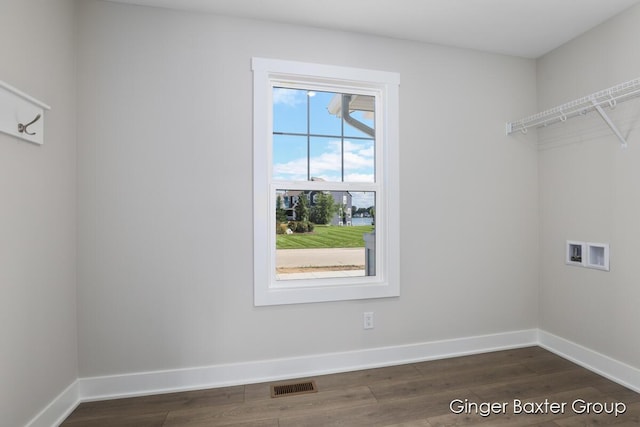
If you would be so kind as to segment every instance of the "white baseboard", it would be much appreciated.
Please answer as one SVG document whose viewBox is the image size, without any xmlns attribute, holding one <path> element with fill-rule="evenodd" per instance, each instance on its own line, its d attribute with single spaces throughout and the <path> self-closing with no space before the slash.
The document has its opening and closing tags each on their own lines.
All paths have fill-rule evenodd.
<svg viewBox="0 0 640 427">
<path fill-rule="evenodd" d="M 617 360 L 575 343 L 542 330 L 538 331 L 538 345 L 589 370 L 609 379 L 626 387 L 640 393 L 640 370 Z"/>
<path fill-rule="evenodd" d="M 78 384 L 78 380 L 76 380 L 61 393 L 35 417 L 25 426 L 28 427 L 48 427 L 60 425 L 64 420 L 77 406 L 81 402 L 82 398 L 79 393 Z"/>
<path fill-rule="evenodd" d="M 29 423 L 26 427 L 44 427 L 57 426 L 81 402 L 246 384 L 305 377 L 397 365 L 537 345 L 544 348 L 631 389 L 640 392 L 640 370 L 544 331 L 536 329 L 518 331 L 414 344 L 296 357 L 171 370 L 85 378 L 79 378 Z"/>
<path fill-rule="evenodd" d="M 537 344 L 537 330 L 528 330 L 423 343 L 297 357 L 164 371 L 150 372 L 79 379 L 81 396 L 84 401 L 116 398 L 197 389 L 218 387 L 313 376 L 402 364 L 533 345 Z"/>
</svg>

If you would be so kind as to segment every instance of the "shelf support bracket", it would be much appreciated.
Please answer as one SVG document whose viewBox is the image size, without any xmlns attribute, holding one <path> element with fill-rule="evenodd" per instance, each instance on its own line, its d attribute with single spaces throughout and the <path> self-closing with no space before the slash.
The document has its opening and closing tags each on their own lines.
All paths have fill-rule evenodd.
<svg viewBox="0 0 640 427">
<path fill-rule="evenodd" d="M 606 123 L 611 129 L 619 140 L 622 148 L 627 148 L 628 145 L 626 140 L 617 127 L 603 109 L 596 101 L 597 100 L 593 99 L 591 101 L 595 109 Z"/>
</svg>

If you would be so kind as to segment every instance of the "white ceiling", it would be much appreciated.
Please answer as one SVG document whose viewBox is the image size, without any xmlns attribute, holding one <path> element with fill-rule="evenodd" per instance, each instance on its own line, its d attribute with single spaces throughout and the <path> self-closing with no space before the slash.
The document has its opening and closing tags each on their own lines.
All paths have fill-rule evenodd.
<svg viewBox="0 0 640 427">
<path fill-rule="evenodd" d="M 125 3 L 211 13 L 350 31 L 439 44 L 532 58 L 539 57 L 635 4 L 640 0 L 110 0 Z"/>
</svg>

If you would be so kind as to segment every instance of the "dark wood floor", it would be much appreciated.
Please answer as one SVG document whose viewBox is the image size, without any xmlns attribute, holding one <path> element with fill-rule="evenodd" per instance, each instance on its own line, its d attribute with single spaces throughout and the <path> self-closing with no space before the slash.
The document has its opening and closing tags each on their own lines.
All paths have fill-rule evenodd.
<svg viewBox="0 0 640 427">
<path fill-rule="evenodd" d="M 271 398 L 268 383 L 96 402 L 83 403 L 62 423 L 65 427 L 88 426 L 148 427 L 155 426 L 297 426 L 442 426 L 482 424 L 486 426 L 539 426 L 640 425 L 640 395 L 538 347 L 524 348 L 399 366 L 315 377 L 318 393 Z M 583 409 L 582 401 L 588 402 L 595 411 L 621 410 L 626 406 L 625 414 L 579 414 Z M 486 416 L 475 413 L 483 411 L 488 403 L 497 405 L 493 414 Z M 460 414 L 453 413 L 459 409 L 456 401 L 469 402 Z M 522 402 L 520 413 L 513 413 L 518 401 Z M 544 403 L 546 399 L 547 406 L 534 406 L 532 402 Z M 506 412 L 501 412 L 505 402 Z"/>
</svg>

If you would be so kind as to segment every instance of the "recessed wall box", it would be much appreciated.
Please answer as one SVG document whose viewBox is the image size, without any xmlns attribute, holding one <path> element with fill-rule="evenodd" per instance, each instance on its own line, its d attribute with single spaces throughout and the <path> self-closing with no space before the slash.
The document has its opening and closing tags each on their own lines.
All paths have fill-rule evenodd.
<svg viewBox="0 0 640 427">
<path fill-rule="evenodd" d="M 571 241 L 567 240 L 566 243 L 566 259 L 565 261 L 567 265 L 586 266 L 586 244 L 583 242 L 575 241 Z"/>
<path fill-rule="evenodd" d="M 586 255 L 587 267 L 602 270 L 609 271 L 609 245 L 605 243 L 587 243 Z"/>
</svg>

